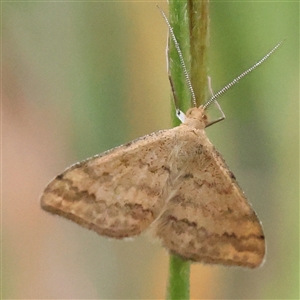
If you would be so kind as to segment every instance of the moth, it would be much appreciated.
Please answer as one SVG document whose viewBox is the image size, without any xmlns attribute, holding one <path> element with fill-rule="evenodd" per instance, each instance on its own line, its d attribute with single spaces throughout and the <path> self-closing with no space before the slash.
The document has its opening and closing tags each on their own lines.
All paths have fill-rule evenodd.
<svg viewBox="0 0 300 300">
<path fill-rule="evenodd" d="M 96 232 L 100 235 L 118 239 L 137 236 L 148 227 L 170 253 L 178 255 L 187 260 L 206 263 L 241 266 L 252 268 L 258 267 L 263 261 L 265 253 L 265 239 L 261 224 L 256 214 L 247 200 L 236 179 L 217 150 L 213 146 L 206 135 L 205 128 L 215 122 L 209 122 L 206 112 L 207 107 L 215 102 L 220 95 L 263 62 L 279 47 L 280 43 L 258 62 L 210 98 L 205 105 L 190 108 L 185 114 L 177 108 L 176 112 L 182 122 L 180 126 L 150 134 L 71 166 L 51 181 L 45 189 L 41 197 L 41 207 L 48 212 L 62 216 Z M 172 38 L 181 57 L 181 51 L 169 22 L 164 15 Z M 182 60 L 182 66 L 186 72 L 185 64 Z"/>
</svg>

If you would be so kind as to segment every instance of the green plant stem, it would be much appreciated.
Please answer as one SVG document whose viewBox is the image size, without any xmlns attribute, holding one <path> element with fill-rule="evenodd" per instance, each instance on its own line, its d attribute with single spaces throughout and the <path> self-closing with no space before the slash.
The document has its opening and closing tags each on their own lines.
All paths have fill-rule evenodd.
<svg viewBox="0 0 300 300">
<path fill-rule="evenodd" d="M 172 27 L 177 40 L 180 46 L 181 51 L 188 71 L 190 71 L 190 62 L 191 58 L 190 51 L 189 25 L 189 21 L 187 13 L 187 2 L 178 0 L 169 0 L 169 20 Z M 169 67 L 169 72 L 171 76 L 175 90 L 178 102 L 179 108 L 184 112 L 188 110 L 191 106 L 191 97 L 186 82 L 180 62 L 177 51 L 171 38 L 169 36 L 169 49 L 168 53 Z M 172 114 L 172 122 L 174 127 L 180 125 L 180 122 L 176 116 L 174 108 L 171 112 Z M 171 97 L 173 105 L 173 94 Z"/>
<path fill-rule="evenodd" d="M 190 272 L 190 262 L 184 260 L 180 257 L 175 255 L 170 255 L 169 262 L 169 277 L 168 290 L 167 299 L 171 300 L 176 299 L 189 299 L 190 297 L 189 292 L 190 284 L 189 286 Z"/>
<path fill-rule="evenodd" d="M 190 19 L 190 43 L 191 63 L 191 67 L 190 75 L 193 88 L 196 98 L 197 105 L 205 104 L 208 98 L 208 56 L 209 34 L 208 27 L 209 29 L 209 10 L 208 12 L 209 0 L 194 1 L 190 0 L 188 2 L 188 8 Z"/>
<path fill-rule="evenodd" d="M 180 0 L 169 0 L 169 20 L 181 49 L 196 97 L 197 105 L 204 104 L 207 98 L 208 77 L 207 72 L 208 26 L 209 22 L 208 7 L 208 0 L 195 1 L 191 0 L 184 1 Z M 167 289 L 167 300 L 182 299 L 190 299 L 190 287 L 189 283 L 190 273 L 190 262 L 185 260 L 178 256 L 170 254 L 169 265 L 169 279 Z M 177 97 L 179 109 L 185 112 L 190 108 L 192 104 L 191 97 L 176 50 L 172 41 L 169 39 L 169 70 Z M 178 126 L 180 123 L 175 114 L 174 106 L 173 105 L 172 114 L 173 126 Z"/>
</svg>

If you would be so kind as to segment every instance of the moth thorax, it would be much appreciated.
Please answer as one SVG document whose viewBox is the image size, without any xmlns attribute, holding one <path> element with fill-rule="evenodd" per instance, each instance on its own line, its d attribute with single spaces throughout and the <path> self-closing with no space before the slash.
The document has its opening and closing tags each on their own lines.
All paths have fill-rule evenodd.
<svg viewBox="0 0 300 300">
<path fill-rule="evenodd" d="M 196 107 L 190 108 L 186 113 L 186 118 L 184 122 L 184 124 L 197 129 L 203 129 L 207 126 L 208 122 L 208 119 L 203 107 L 203 106 L 198 107 L 200 108 Z"/>
</svg>

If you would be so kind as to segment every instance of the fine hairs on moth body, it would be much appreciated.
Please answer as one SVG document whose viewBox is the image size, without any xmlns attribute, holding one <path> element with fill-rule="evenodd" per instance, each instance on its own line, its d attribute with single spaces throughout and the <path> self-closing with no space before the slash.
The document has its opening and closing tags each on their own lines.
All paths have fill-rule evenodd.
<svg viewBox="0 0 300 300">
<path fill-rule="evenodd" d="M 160 10 L 168 26 L 171 37 L 177 50 L 186 81 L 192 96 L 193 107 L 185 113 L 179 109 L 172 78 L 169 76 L 176 109 L 176 114 L 183 124 L 174 128 L 153 133 L 70 166 L 47 185 L 41 197 L 41 207 L 48 212 L 62 216 L 103 236 L 119 239 L 136 236 L 149 228 L 152 233 L 170 253 L 178 255 L 187 260 L 198 262 L 255 268 L 262 264 L 265 254 L 265 240 L 261 223 L 225 162 L 206 136 L 205 128 L 221 120 L 225 117 L 216 100 L 221 95 L 242 78 L 264 62 L 282 43 L 277 44 L 267 55 L 216 93 L 203 105 L 197 107 L 194 93 L 178 42 L 165 14 Z M 222 114 L 221 118 L 210 122 L 206 115 L 206 110 L 212 103 L 216 103 Z"/>
</svg>

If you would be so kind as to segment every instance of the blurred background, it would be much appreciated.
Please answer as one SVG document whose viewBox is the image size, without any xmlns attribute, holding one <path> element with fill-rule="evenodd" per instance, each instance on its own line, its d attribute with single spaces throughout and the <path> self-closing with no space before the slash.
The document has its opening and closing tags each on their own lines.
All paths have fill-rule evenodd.
<svg viewBox="0 0 300 300">
<path fill-rule="evenodd" d="M 170 89 L 167 77 L 165 52 L 168 28 L 154 3 L 158 3 L 167 12 L 167 3 L 158 1 L 130 2 L 19 2 L 7 1 L 2 3 L 2 245 L 2 299 L 161 299 L 165 297 L 168 262 L 168 254 L 161 246 L 147 238 L 147 234 L 131 240 L 121 241 L 109 240 L 62 218 L 48 214 L 40 209 L 39 198 L 47 183 L 71 164 L 151 132 L 170 127 Z M 210 74 L 215 92 L 263 56 L 282 39 L 287 39 L 279 50 L 264 64 L 222 97 L 219 101 L 226 115 L 226 120 L 207 129 L 207 134 L 235 174 L 263 224 L 267 243 L 267 254 L 265 264 L 257 270 L 195 264 L 191 266 L 191 299 L 299 299 L 299 2 L 229 2 L 217 1 L 210 4 L 211 23 Z"/>
</svg>

